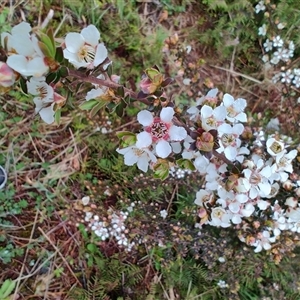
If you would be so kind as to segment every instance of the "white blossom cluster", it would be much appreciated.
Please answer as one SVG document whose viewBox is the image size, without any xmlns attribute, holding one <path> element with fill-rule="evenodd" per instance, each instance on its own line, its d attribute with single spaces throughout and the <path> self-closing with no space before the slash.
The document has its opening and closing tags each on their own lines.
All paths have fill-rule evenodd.
<svg viewBox="0 0 300 300">
<path fill-rule="evenodd" d="M 284 66 L 289 63 L 292 58 L 294 57 L 295 45 L 292 40 L 286 41 L 283 39 L 281 35 L 271 36 L 267 37 L 268 31 L 268 25 L 264 24 L 258 29 L 258 35 L 266 38 L 263 42 L 263 52 L 264 54 L 262 58 L 263 62 L 268 65 L 275 66 L 280 64 Z M 300 85 L 300 68 L 288 68 L 282 67 L 282 70 L 274 75 L 272 79 L 273 83 L 281 82 L 288 85 L 292 85 L 299 89 Z M 255 7 L 255 11 L 257 14 L 266 10 L 265 1 L 260 1 Z M 277 29 L 280 30 L 286 27 L 281 23 L 277 23 Z"/>
<path fill-rule="evenodd" d="M 243 219 L 255 214 L 259 211 L 263 212 L 271 206 L 270 198 L 274 198 L 279 190 L 279 184 L 287 181 L 289 173 L 293 172 L 292 161 L 297 155 L 297 150 L 287 151 L 285 143 L 270 136 L 266 142 L 267 153 L 269 158 L 265 160 L 266 154 L 260 156 L 255 154 L 248 158 L 250 150 L 242 146 L 239 137 L 245 128 L 237 121 L 246 121 L 246 116 L 243 112 L 246 105 L 243 98 L 235 100 L 230 95 L 225 94 L 221 105 L 214 108 L 202 104 L 216 96 L 216 90 L 212 90 L 205 96 L 198 100 L 198 106 L 191 108 L 188 112 L 192 113 L 191 120 L 199 121 L 206 130 L 217 129 L 220 147 L 216 151 L 224 154 L 228 160 L 240 162 L 242 166 L 240 172 L 228 174 L 228 164 L 220 161 L 215 157 L 209 159 L 198 151 L 190 151 L 188 147 L 182 155 L 187 158 L 193 159 L 194 166 L 201 174 L 205 175 L 206 182 L 205 187 L 199 190 L 196 195 L 195 204 L 199 206 L 198 214 L 201 219 L 200 225 L 207 224 L 214 226 L 227 227 L 240 224 Z M 267 230 L 258 234 L 256 238 L 247 243 L 255 247 L 255 252 L 271 248 L 270 243 L 275 242 L 279 229 L 271 233 Z M 300 220 L 300 213 L 298 219 L 298 201 L 294 201 L 291 207 L 287 208 L 287 223 L 290 224 L 284 228 L 295 231 Z M 274 221 L 274 228 L 283 228 L 281 215 L 280 224 Z M 272 219 L 278 219 L 279 217 L 274 213 Z M 226 135 L 224 140 L 224 128 L 227 128 Z M 239 131 L 235 129 L 239 125 Z M 294 216 L 292 220 L 290 215 Z"/>
<path fill-rule="evenodd" d="M 123 212 L 121 211 L 117 212 L 110 209 L 108 211 L 108 217 L 102 218 L 98 215 L 91 212 L 86 212 L 85 215 L 84 221 L 88 223 L 88 227 L 103 241 L 113 238 L 116 239 L 118 245 L 124 247 L 127 251 L 131 251 L 131 250 L 135 243 L 129 241 L 126 235 L 126 229 L 125 222 L 128 216 L 128 212 Z"/>
<path fill-rule="evenodd" d="M 53 62 L 55 58 L 46 56 L 40 45 L 40 37 L 34 33 L 29 23 L 25 22 L 21 23 L 13 27 L 10 33 L 5 32 L 1 34 L 1 45 L 6 51 L 8 57 L 6 63 L 0 63 L 0 86 L 10 86 L 14 84 L 16 75 L 12 71 L 16 72 L 27 79 L 27 86 L 28 92 L 34 96 L 35 112 L 40 115 L 44 122 L 50 124 L 54 122 L 54 106 L 59 105 L 64 103 L 66 99 L 55 92 L 55 84 L 47 84 L 45 77 L 51 68 L 57 68 Z M 75 68 L 82 68 L 93 69 L 101 64 L 106 60 L 108 53 L 104 43 L 99 43 L 100 33 L 94 25 L 89 25 L 79 33 L 71 32 L 67 34 L 62 45 L 64 58 L 68 60 Z M 101 87 L 95 85 L 94 89 L 87 93 L 86 100 L 99 97 L 107 92 L 107 88 Z M 112 78 L 116 83 L 120 79 L 116 76 Z M 103 74 L 97 77 L 104 80 Z"/>
<path fill-rule="evenodd" d="M 173 167 L 170 168 L 169 173 L 172 176 L 178 179 L 180 179 L 184 178 L 188 175 L 192 173 L 192 171 L 188 169 L 185 169 L 177 168 L 173 166 Z"/>
</svg>

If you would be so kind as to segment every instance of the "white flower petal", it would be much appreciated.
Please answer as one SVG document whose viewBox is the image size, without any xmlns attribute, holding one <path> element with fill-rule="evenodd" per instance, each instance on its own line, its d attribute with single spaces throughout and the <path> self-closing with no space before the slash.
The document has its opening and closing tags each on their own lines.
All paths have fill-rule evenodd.
<svg viewBox="0 0 300 300">
<path fill-rule="evenodd" d="M 45 108 L 43 108 L 39 111 L 40 117 L 41 115 L 42 120 L 48 124 L 49 124 L 53 123 L 55 119 L 54 118 L 54 113 L 55 113 L 53 109 L 53 105 L 50 106 Z"/>
<path fill-rule="evenodd" d="M 100 33 L 98 29 L 93 25 L 90 25 L 83 29 L 82 28 L 81 34 L 84 38 L 86 43 L 91 44 L 89 45 L 95 46 L 97 45 L 100 38 Z"/>
<path fill-rule="evenodd" d="M 148 171 L 149 161 L 145 158 L 147 157 L 143 158 L 145 157 L 141 158 L 137 161 L 137 164 L 138 168 L 144 172 L 147 172 Z"/>
<path fill-rule="evenodd" d="M 160 115 L 161 120 L 167 123 L 171 122 L 175 113 L 173 108 L 171 107 L 166 107 L 162 109 Z"/>
<path fill-rule="evenodd" d="M 137 119 L 140 124 L 144 126 L 148 126 L 152 124 L 153 123 L 153 119 L 154 119 L 152 114 L 148 111 L 147 110 L 143 110 L 139 112 L 137 116 Z"/>
<path fill-rule="evenodd" d="M 95 57 L 94 60 L 94 66 L 97 66 L 103 62 L 104 62 L 104 60 L 108 57 L 108 53 L 107 49 L 103 43 L 102 43 L 97 46 Z"/>
<path fill-rule="evenodd" d="M 158 156 L 162 158 L 165 158 L 169 156 L 169 155 L 172 151 L 172 149 L 170 145 L 167 141 L 163 140 L 160 140 L 157 144 L 155 149 Z"/>
<path fill-rule="evenodd" d="M 224 94 L 223 98 L 223 102 L 225 106 L 229 106 L 234 103 L 234 97 L 229 94 L 225 93 L 227 94 Z"/>
<path fill-rule="evenodd" d="M 85 42 L 84 38 L 81 34 L 72 32 L 70 33 L 68 33 L 65 39 L 65 43 L 68 51 L 69 51 L 72 53 L 77 53 L 84 44 Z"/>
<path fill-rule="evenodd" d="M 148 147 L 152 144 L 152 139 L 151 135 L 147 132 L 144 131 L 138 134 L 137 135 L 137 140 L 136 144 L 137 148 L 141 148 L 140 149 Z"/>
<path fill-rule="evenodd" d="M 186 138 L 187 134 L 185 128 L 173 125 L 173 126 L 170 127 L 169 131 L 170 139 L 173 141 L 180 141 Z"/>
</svg>

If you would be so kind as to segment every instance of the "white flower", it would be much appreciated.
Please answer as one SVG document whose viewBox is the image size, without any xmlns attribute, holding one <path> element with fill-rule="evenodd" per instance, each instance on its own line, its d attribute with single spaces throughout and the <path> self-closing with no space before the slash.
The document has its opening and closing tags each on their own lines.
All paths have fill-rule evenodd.
<svg viewBox="0 0 300 300">
<path fill-rule="evenodd" d="M 227 114 L 226 118 L 231 122 L 239 121 L 240 122 L 245 122 L 247 121 L 247 117 L 245 113 L 244 112 L 245 107 L 246 109 L 247 104 L 246 100 L 242 98 L 239 98 L 235 100 L 230 94 L 225 94 L 223 97 L 223 103 L 226 108 L 227 112 Z"/>
<path fill-rule="evenodd" d="M 211 213 L 211 221 L 209 221 L 209 224 L 213 226 L 220 226 L 224 228 L 231 226 L 230 219 L 231 221 L 231 214 L 224 209 L 220 207 L 213 207 Z"/>
<path fill-rule="evenodd" d="M 273 39 L 273 46 L 276 47 L 281 48 L 284 44 L 284 43 L 281 37 L 279 35 L 274 38 Z"/>
<path fill-rule="evenodd" d="M 255 11 L 257 15 L 260 11 L 264 11 L 266 8 L 264 4 L 264 1 L 259 1 L 259 2 L 255 7 Z"/>
<path fill-rule="evenodd" d="M 266 24 L 264 24 L 260 27 L 259 27 L 258 31 L 258 35 L 260 35 L 265 36 L 267 31 L 267 29 Z"/>
<path fill-rule="evenodd" d="M 125 165 L 131 166 L 137 163 L 137 167 L 144 172 L 147 172 L 150 161 L 156 163 L 157 159 L 153 153 L 147 148 L 140 148 L 135 145 L 133 145 L 128 147 L 121 149 L 118 148 L 116 151 L 121 154 L 124 155 L 124 161 Z"/>
<path fill-rule="evenodd" d="M 300 86 L 300 76 L 295 76 L 292 82 L 293 84 L 293 86 L 294 84 L 296 88 L 299 88 Z"/>
<path fill-rule="evenodd" d="M 274 55 L 270 61 L 270 63 L 275 65 L 279 63 L 280 60 L 278 56 L 277 57 L 278 52 L 275 52 Z M 280 73 L 278 77 L 278 75 L 277 73 L 272 79 L 272 80 L 275 84 L 279 79 L 280 77 Z"/>
<path fill-rule="evenodd" d="M 220 281 L 216 284 L 221 288 L 227 288 L 228 286 L 228 285 L 225 281 L 221 280 L 218 280 Z"/>
<path fill-rule="evenodd" d="M 269 138 L 266 143 L 267 148 L 267 152 L 271 155 L 275 157 L 281 154 L 285 151 L 284 143 L 275 139 L 276 138 Z"/>
<path fill-rule="evenodd" d="M 89 201 L 90 201 L 90 197 L 88 196 L 84 196 L 81 200 L 83 205 L 88 205 Z"/>
<path fill-rule="evenodd" d="M 160 213 L 161 216 L 164 220 L 166 218 L 168 214 L 167 210 L 161 210 Z"/>
<path fill-rule="evenodd" d="M 271 248 L 271 243 L 274 243 L 276 239 L 276 237 L 270 237 L 270 232 L 268 231 L 263 231 L 263 232 L 258 234 L 256 242 L 252 245 L 257 248 L 253 251 L 256 253 L 260 252 L 262 249 L 266 250 L 270 250 Z"/>
<path fill-rule="evenodd" d="M 243 170 L 245 178 L 241 178 L 243 186 L 249 191 L 249 197 L 254 200 L 258 195 L 264 197 L 270 194 L 271 190 L 271 185 L 268 180 L 272 174 L 272 170 L 270 166 L 265 164 L 263 160 L 257 156 L 253 156 L 253 167 L 248 168 Z"/>
<path fill-rule="evenodd" d="M 216 129 L 222 124 L 223 124 L 226 117 L 226 108 L 223 106 L 219 106 L 214 109 L 211 106 L 205 105 L 201 108 L 201 120 L 202 128 L 207 131 L 211 130 L 212 129 Z"/>
<path fill-rule="evenodd" d="M 201 207 L 208 203 L 212 201 L 214 197 L 212 192 L 210 191 L 209 193 L 207 190 L 201 189 L 196 193 L 196 198 L 194 202 L 197 205 L 201 206 Z"/>
<path fill-rule="evenodd" d="M 194 106 L 190 107 L 187 111 L 188 114 L 191 114 L 190 120 L 198 119 L 196 118 L 199 117 L 199 112 L 198 106 L 203 104 L 206 100 L 216 100 L 216 96 L 218 92 L 218 90 L 216 87 L 215 89 L 211 89 L 206 95 L 202 97 L 197 99 L 196 106 Z"/>
<path fill-rule="evenodd" d="M 161 110 L 160 117 L 154 117 L 149 111 L 145 110 L 140 111 L 137 116 L 139 123 L 143 125 L 145 130 L 137 135 L 137 140 L 136 147 L 141 148 L 149 147 L 153 143 L 155 143 L 155 150 L 157 155 L 162 158 L 166 158 L 171 154 L 172 150 L 171 146 L 169 142 L 174 141 L 181 141 L 185 139 L 187 135 L 186 130 L 182 127 L 177 126 L 173 124 L 172 120 L 175 113 L 174 109 L 170 107 L 166 107 Z"/>
<path fill-rule="evenodd" d="M 32 77 L 27 83 L 28 92 L 33 95 L 36 96 L 33 100 L 36 106 L 35 108 L 35 112 L 40 114 L 41 118 L 48 124 L 50 124 L 54 122 L 54 113 L 55 113 L 53 108 L 55 103 L 54 100 L 54 91 L 52 87 L 48 85 L 45 81 L 44 77 L 35 78 L 37 77 Z"/>
<path fill-rule="evenodd" d="M 83 29 L 80 34 L 72 32 L 67 34 L 65 41 L 66 48 L 63 52 L 65 58 L 77 68 L 83 67 L 92 69 L 102 63 L 106 59 L 108 54 L 106 48 L 103 43 L 99 43 L 100 34 L 97 28 L 93 25 L 89 25 L 89 26 Z"/>
<path fill-rule="evenodd" d="M 272 50 L 273 48 L 273 44 L 268 38 L 263 45 L 266 52 L 268 52 Z"/>
<path fill-rule="evenodd" d="M 5 32 L 1 34 L 1 43 L 6 49 L 8 53 L 8 58 L 6 62 L 8 66 L 17 72 L 24 76 L 31 76 L 38 77 L 42 76 L 47 73 L 49 68 L 47 64 L 45 63 L 44 56 L 39 46 L 38 41 L 35 35 L 30 34 L 31 30 L 31 26 L 26 22 L 22 22 L 16 26 L 12 29 L 11 34 Z"/>
<path fill-rule="evenodd" d="M 94 83 L 95 88 L 90 90 L 87 94 L 85 98 L 87 101 L 93 99 L 95 99 L 99 98 L 105 94 L 108 88 L 103 86 L 95 85 Z M 96 77 L 104 80 L 105 78 L 106 77 L 102 74 Z"/>
<path fill-rule="evenodd" d="M 226 158 L 232 161 L 235 160 L 238 153 L 237 149 L 239 148 L 241 144 L 241 140 L 238 138 L 242 133 L 244 131 L 244 127 L 243 125 L 239 123 L 232 126 L 226 123 L 224 123 L 218 127 L 218 132 L 220 137 L 219 142 L 220 140 L 220 147 L 217 152 L 223 151 L 226 157 Z"/>
<path fill-rule="evenodd" d="M 285 171 L 291 173 L 293 172 L 292 160 L 297 156 L 297 150 L 291 150 L 288 154 L 282 153 L 276 156 L 276 161 L 277 167 L 278 167 L 276 171 Z"/>
<path fill-rule="evenodd" d="M 291 82 L 294 77 L 294 76 L 291 71 L 292 70 L 288 70 L 285 72 L 281 72 L 281 82 L 283 83 L 287 83 L 287 84 L 291 83 Z"/>
</svg>

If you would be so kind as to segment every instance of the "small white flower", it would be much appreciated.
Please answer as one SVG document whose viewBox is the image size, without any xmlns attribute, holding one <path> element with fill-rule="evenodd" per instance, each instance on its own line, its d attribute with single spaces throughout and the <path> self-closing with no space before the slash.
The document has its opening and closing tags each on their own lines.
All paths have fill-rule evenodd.
<svg viewBox="0 0 300 300">
<path fill-rule="evenodd" d="M 255 7 L 255 11 L 257 15 L 260 11 L 264 11 L 266 8 L 265 4 L 264 6 L 264 1 L 259 1 L 259 2 Z"/>
<path fill-rule="evenodd" d="M 281 37 L 279 35 L 274 38 L 273 39 L 273 46 L 279 48 L 283 47 L 284 43 Z"/>
<path fill-rule="evenodd" d="M 260 27 L 259 27 L 258 31 L 258 35 L 265 36 L 267 32 L 267 29 L 266 24 L 264 24 Z"/>
<path fill-rule="evenodd" d="M 268 52 L 272 50 L 273 48 L 273 44 L 268 38 L 263 45 L 266 52 Z"/>
<path fill-rule="evenodd" d="M 161 216 L 164 220 L 166 218 L 168 214 L 167 210 L 161 210 L 160 213 Z"/>
<path fill-rule="evenodd" d="M 268 231 L 264 231 L 258 234 L 256 242 L 252 245 L 256 247 L 257 248 L 253 251 L 256 253 L 260 252 L 262 249 L 266 250 L 270 250 L 271 248 L 271 243 L 274 243 L 276 239 L 276 237 L 270 237 L 270 232 Z"/>
<path fill-rule="evenodd" d="M 267 148 L 267 152 L 271 155 L 275 157 L 283 153 L 285 149 L 284 143 L 281 141 L 279 141 L 274 138 L 269 138 L 266 143 Z"/>
<path fill-rule="evenodd" d="M 147 172 L 150 161 L 156 163 L 157 159 L 153 153 L 147 148 L 140 148 L 135 145 L 133 145 L 128 147 L 121 149 L 118 148 L 116 151 L 121 154 L 124 155 L 124 161 L 125 165 L 131 166 L 135 164 L 137 164 L 138 168 L 144 172 Z"/>
<path fill-rule="evenodd" d="M 89 201 L 90 201 L 90 197 L 88 196 L 84 196 L 81 200 L 83 205 L 86 205 L 84 206 L 88 205 Z"/>
<path fill-rule="evenodd" d="M 293 84 L 293 86 L 294 84 L 296 88 L 299 88 L 300 86 L 300 76 L 295 76 L 292 82 Z"/>
<path fill-rule="evenodd" d="M 291 71 L 292 70 L 288 70 L 285 72 L 281 72 L 281 82 L 283 83 L 287 83 L 287 84 L 291 83 L 292 79 L 293 81 L 294 76 Z"/>
<path fill-rule="evenodd" d="M 99 43 L 100 33 L 94 25 L 90 25 L 85 28 L 79 33 L 72 32 L 67 34 L 65 41 L 66 49 L 63 50 L 64 56 L 71 63 L 77 68 L 83 67 L 92 69 L 102 63 L 107 57 L 108 52 L 106 48 L 103 43 Z"/>
<path fill-rule="evenodd" d="M 202 128 L 207 131 L 211 130 L 212 129 L 217 129 L 220 125 L 224 123 L 226 116 L 226 108 L 223 106 L 219 106 L 214 109 L 211 106 L 205 105 L 201 108 L 201 120 Z"/>
<path fill-rule="evenodd" d="M 228 284 L 223 280 L 218 280 L 220 281 L 216 284 L 221 288 L 227 288 L 228 286 Z"/>
<path fill-rule="evenodd" d="M 139 149 L 148 147 L 154 143 L 155 145 L 155 150 L 157 155 L 162 158 L 166 158 L 171 154 L 172 150 L 170 142 L 181 141 L 185 139 L 187 135 L 186 130 L 182 127 L 174 125 L 172 121 L 173 117 L 175 113 L 174 109 L 170 107 L 164 107 L 160 113 L 160 117 L 153 117 L 152 113 L 146 110 L 140 111 L 137 116 L 139 123 L 143 125 L 145 130 L 137 135 L 137 141 L 136 145 Z"/>
<path fill-rule="evenodd" d="M 246 100 L 242 98 L 237 98 L 235 101 L 234 97 L 229 94 L 224 94 L 223 99 L 223 105 L 226 107 L 227 113 L 226 119 L 230 121 L 231 122 L 237 122 L 235 121 L 243 122 L 247 122 L 247 116 L 244 112 L 245 107 L 246 109 L 247 104 Z"/>
<path fill-rule="evenodd" d="M 282 23 L 278 23 L 277 26 L 278 29 L 280 30 L 284 28 L 286 26 Z"/>
<path fill-rule="evenodd" d="M 44 77 L 35 78 L 37 77 L 32 77 L 27 83 L 28 92 L 33 95 L 36 96 L 33 100 L 36 106 L 35 108 L 35 112 L 40 114 L 41 118 L 48 124 L 50 124 L 54 122 L 54 113 L 55 113 L 53 108 L 55 103 L 54 100 L 54 91 L 52 87 L 48 85 L 45 81 Z"/>
</svg>

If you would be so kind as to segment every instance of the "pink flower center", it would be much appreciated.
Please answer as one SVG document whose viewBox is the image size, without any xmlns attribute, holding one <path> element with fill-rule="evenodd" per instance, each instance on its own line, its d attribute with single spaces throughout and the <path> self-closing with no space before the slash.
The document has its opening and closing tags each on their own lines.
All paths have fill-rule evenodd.
<svg viewBox="0 0 300 300">
<path fill-rule="evenodd" d="M 171 125 L 172 124 L 165 123 L 159 118 L 154 118 L 153 123 L 149 126 L 145 128 L 145 132 L 146 131 L 151 134 L 153 141 L 155 142 L 162 139 L 164 140 L 168 140 L 169 138 L 169 129 Z"/>
</svg>

